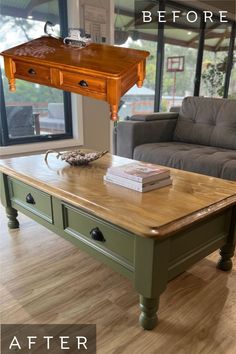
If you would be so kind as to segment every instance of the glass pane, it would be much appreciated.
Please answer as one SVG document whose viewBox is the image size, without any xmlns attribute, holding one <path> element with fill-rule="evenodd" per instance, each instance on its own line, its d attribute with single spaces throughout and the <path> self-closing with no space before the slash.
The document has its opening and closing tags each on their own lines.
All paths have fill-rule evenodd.
<svg viewBox="0 0 236 354">
<path fill-rule="evenodd" d="M 16 80 L 16 93 L 10 92 L 8 88 L 8 82 L 4 72 L 3 60 L 1 60 L 2 75 L 4 91 L 6 109 L 9 138 L 13 138 L 60 134 L 65 133 L 65 125 L 63 95 L 63 91 L 21 80 Z M 13 1 L 1 0 L 1 7 L 2 15 L 0 19 L 1 32 L 0 33 L 0 49 L 1 51 L 44 35 L 44 25 L 47 20 L 52 21 L 59 29 L 59 15 L 58 0 L 37 3 L 29 0 L 23 1 Z"/>
<path fill-rule="evenodd" d="M 199 35 L 200 17 L 194 24 L 187 21 L 186 12 L 182 7 L 172 6 L 166 6 L 167 17 L 173 11 L 180 11 L 179 15 L 180 18 L 178 23 L 169 23 L 165 28 L 165 58 L 163 76 L 162 96 L 161 103 L 161 111 L 169 111 L 171 107 L 175 106 L 176 107 L 181 106 L 183 98 L 186 96 L 192 96 L 194 91 L 194 81 L 197 56 L 198 39 Z"/>
<path fill-rule="evenodd" d="M 231 29 L 231 24 L 223 24 L 219 22 L 213 25 L 208 25 L 206 29 L 204 55 L 203 57 L 201 83 L 200 92 L 200 96 L 215 97 L 223 97 L 224 91 L 224 86 L 226 69 L 227 65 L 228 51 Z"/>
<path fill-rule="evenodd" d="M 228 97 L 231 98 L 236 99 L 236 48 L 235 46 L 234 51 L 233 66 L 232 68 L 230 80 L 230 83 Z"/>
<path fill-rule="evenodd" d="M 136 114 L 143 114 L 152 113 L 154 109 L 155 83 L 156 71 L 157 36 L 157 29 L 152 29 L 138 28 L 137 23 L 135 27 L 134 3 L 117 0 L 115 2 L 115 45 L 125 47 L 149 51 L 151 55 L 147 58 L 146 65 L 146 78 L 141 88 L 139 88 L 135 85 L 128 91 L 125 94 L 121 99 L 119 114 L 119 119 L 121 120 L 127 117 Z"/>
</svg>

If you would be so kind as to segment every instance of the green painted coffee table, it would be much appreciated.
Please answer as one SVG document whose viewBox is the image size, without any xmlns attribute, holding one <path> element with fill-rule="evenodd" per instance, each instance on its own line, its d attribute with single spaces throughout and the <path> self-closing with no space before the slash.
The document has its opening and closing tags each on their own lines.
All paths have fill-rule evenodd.
<svg viewBox="0 0 236 354">
<path fill-rule="evenodd" d="M 218 267 L 226 271 L 232 268 L 231 258 L 234 252 L 236 239 L 236 183 L 197 174 L 171 169 L 174 185 L 142 194 L 138 192 L 104 182 L 103 177 L 108 167 L 127 163 L 131 160 L 109 155 L 107 155 L 87 166 L 72 167 L 50 155 L 47 165 L 43 155 L 5 159 L 0 162 L 1 189 L 1 199 L 9 219 L 8 228 L 18 228 L 17 211 L 20 211 L 60 236 L 68 240 L 117 271 L 129 278 L 140 295 L 140 325 L 147 330 L 156 327 L 159 297 L 166 287 L 168 281 L 172 279 L 209 254 L 219 248 L 221 256 Z"/>
</svg>

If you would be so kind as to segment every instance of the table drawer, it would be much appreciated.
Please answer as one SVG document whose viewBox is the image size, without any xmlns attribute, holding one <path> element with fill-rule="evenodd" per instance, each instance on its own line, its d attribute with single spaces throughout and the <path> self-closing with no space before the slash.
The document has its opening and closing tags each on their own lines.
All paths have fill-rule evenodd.
<svg viewBox="0 0 236 354">
<path fill-rule="evenodd" d="M 99 250 L 102 251 L 108 252 L 109 254 L 113 254 L 133 264 L 134 254 L 134 237 L 122 230 L 105 222 L 98 220 L 92 216 L 85 213 L 72 206 L 66 205 L 68 204 L 63 204 L 63 216 L 64 228 L 65 232 L 70 234 L 81 239 L 84 239 L 86 243 Z M 99 241 L 92 238 L 96 236 L 101 239 Z M 93 230 L 93 236 L 91 233 Z"/>
<path fill-rule="evenodd" d="M 73 88 L 77 91 L 82 93 L 80 94 L 85 94 L 91 92 L 103 93 L 103 95 L 106 91 L 106 80 L 104 79 L 91 76 L 83 74 L 79 74 L 71 72 L 68 72 L 64 71 L 66 72 L 61 72 L 62 78 L 62 83 L 63 87 L 70 89 Z"/>
<path fill-rule="evenodd" d="M 8 177 L 8 180 L 10 196 L 13 207 L 18 205 L 28 210 L 34 214 L 51 223 L 53 223 L 52 203 L 51 196 L 39 190 L 24 183 L 13 178 Z"/>
<path fill-rule="evenodd" d="M 50 68 L 39 65 L 27 63 L 24 63 L 16 61 L 15 64 L 16 71 L 15 74 L 16 78 L 19 78 L 25 80 L 43 84 L 48 85 L 52 84 L 51 83 L 50 74 Z"/>
</svg>

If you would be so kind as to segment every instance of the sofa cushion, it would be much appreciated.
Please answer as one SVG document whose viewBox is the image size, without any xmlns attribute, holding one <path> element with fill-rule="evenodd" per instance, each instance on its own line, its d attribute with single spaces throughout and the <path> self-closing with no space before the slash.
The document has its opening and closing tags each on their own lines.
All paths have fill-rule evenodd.
<svg viewBox="0 0 236 354">
<path fill-rule="evenodd" d="M 173 138 L 174 141 L 189 142 L 189 143 L 206 145 L 231 149 L 236 149 L 236 100 L 211 98 L 195 97 L 186 97 L 183 101 Z"/>
<path fill-rule="evenodd" d="M 158 164 L 189 171 L 236 181 L 236 151 L 234 150 L 213 147 L 209 147 L 201 145 L 191 144 L 176 142 L 168 142 L 164 143 L 159 143 L 145 144 L 137 146 L 134 151 L 134 159 Z"/>
</svg>

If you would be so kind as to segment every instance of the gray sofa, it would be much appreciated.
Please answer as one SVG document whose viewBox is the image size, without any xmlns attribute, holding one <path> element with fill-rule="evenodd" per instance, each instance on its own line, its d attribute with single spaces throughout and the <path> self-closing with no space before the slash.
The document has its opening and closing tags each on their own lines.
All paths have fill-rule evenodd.
<svg viewBox="0 0 236 354">
<path fill-rule="evenodd" d="M 35 116 L 33 113 L 33 107 L 31 106 L 6 106 L 6 112 L 7 116 L 8 128 L 9 137 L 12 138 L 18 137 L 33 136 L 35 135 Z"/>
<path fill-rule="evenodd" d="M 236 100 L 198 97 L 186 97 L 183 102 L 179 112 L 157 113 L 145 115 L 136 115 L 123 122 L 119 122 L 114 131 L 114 153 L 120 156 L 180 169 L 236 181 Z"/>
<path fill-rule="evenodd" d="M 65 127 L 64 108 L 64 104 L 62 103 L 48 103 L 48 117 L 42 117 L 42 119 L 40 119 L 40 129 L 48 132 L 51 133 L 55 132 L 60 133 L 64 133 L 65 131 Z"/>
</svg>

